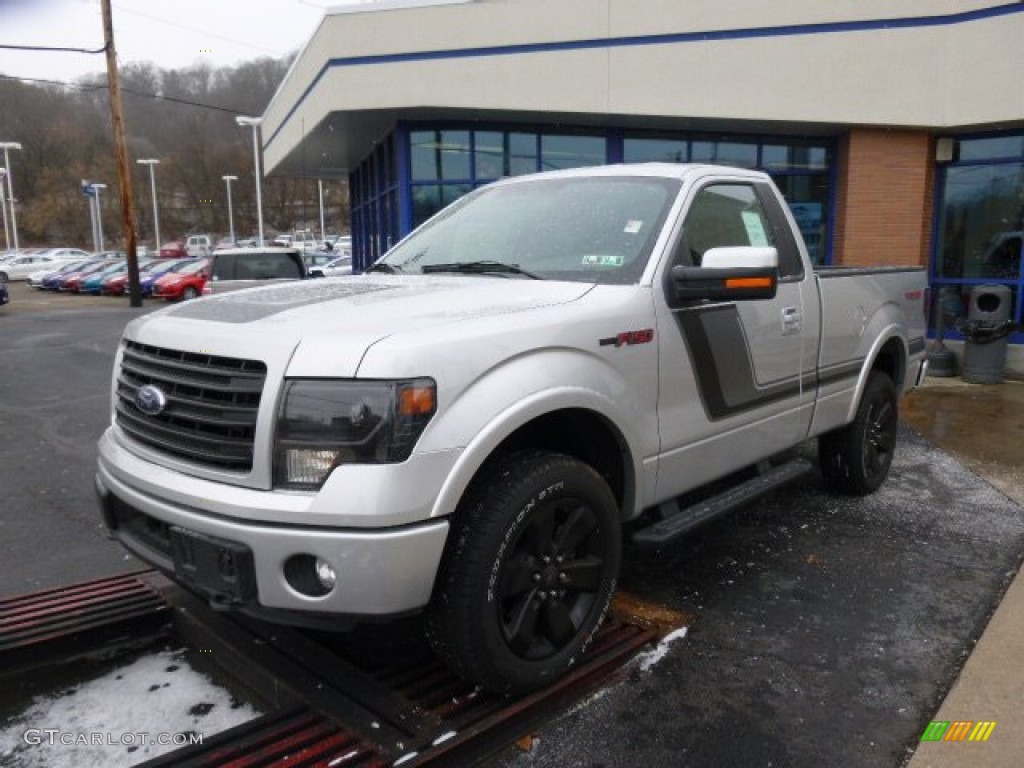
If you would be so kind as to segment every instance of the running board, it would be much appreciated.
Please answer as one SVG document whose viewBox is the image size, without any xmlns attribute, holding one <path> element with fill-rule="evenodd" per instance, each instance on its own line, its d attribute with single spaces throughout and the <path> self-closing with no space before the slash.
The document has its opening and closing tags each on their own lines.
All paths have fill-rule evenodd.
<svg viewBox="0 0 1024 768">
<path fill-rule="evenodd" d="M 632 538 L 634 543 L 640 547 L 653 548 L 668 544 L 706 521 L 745 506 L 772 491 L 814 471 L 814 465 L 806 459 L 793 459 L 784 464 L 772 468 L 715 496 L 685 508 L 680 507 L 676 500 L 662 504 L 660 509 L 667 514 L 663 519 L 635 532 Z"/>
</svg>

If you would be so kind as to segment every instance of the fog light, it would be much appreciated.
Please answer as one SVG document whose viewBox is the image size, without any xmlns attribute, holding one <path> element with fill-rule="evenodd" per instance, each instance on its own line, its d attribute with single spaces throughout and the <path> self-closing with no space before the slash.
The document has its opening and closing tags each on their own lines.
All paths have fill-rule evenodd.
<svg viewBox="0 0 1024 768">
<path fill-rule="evenodd" d="M 321 598 L 331 593 L 336 585 L 336 574 L 332 566 L 326 561 L 311 554 L 301 554 L 290 556 L 284 564 L 284 575 L 290 587 L 300 594 L 314 598 Z"/>
<path fill-rule="evenodd" d="M 315 569 L 317 577 L 322 587 L 328 592 L 334 589 L 336 583 L 336 574 L 332 566 L 327 562 L 320 558 L 316 558 L 315 565 Z"/>
</svg>

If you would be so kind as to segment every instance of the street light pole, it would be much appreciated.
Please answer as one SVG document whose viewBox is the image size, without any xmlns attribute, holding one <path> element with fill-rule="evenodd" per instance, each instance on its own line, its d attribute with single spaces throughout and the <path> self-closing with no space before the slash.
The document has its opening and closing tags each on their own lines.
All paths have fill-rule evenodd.
<svg viewBox="0 0 1024 768">
<path fill-rule="evenodd" d="M 321 238 L 321 242 L 326 242 L 324 208 L 324 197 L 323 184 L 321 179 L 318 179 L 319 206 Z"/>
<path fill-rule="evenodd" d="M 22 150 L 22 145 L 17 142 L 0 142 L 0 146 L 4 151 L 4 166 L 6 170 L 7 196 L 10 205 L 11 213 L 11 232 L 13 236 L 13 243 L 15 251 L 19 250 L 19 246 L 17 228 L 15 199 L 13 191 L 12 178 L 12 172 L 9 157 L 9 149 Z"/>
<path fill-rule="evenodd" d="M 10 252 L 11 238 L 7 211 L 6 196 L 4 190 L 4 179 L 6 175 L 6 168 L 0 168 L 0 208 L 3 212 L 3 222 L 5 238 L 5 250 Z"/>
<path fill-rule="evenodd" d="M 261 248 L 264 244 L 261 187 L 261 171 L 260 166 L 258 133 L 261 122 L 261 118 L 238 115 L 235 122 L 240 126 L 248 126 L 252 128 L 254 157 L 258 223 L 258 244 Z"/>
<path fill-rule="evenodd" d="M 154 166 L 161 161 L 155 158 L 137 159 L 137 164 L 148 165 L 151 183 L 152 201 L 153 208 L 154 226 L 155 249 L 158 254 L 161 244 L 158 208 L 155 180 L 155 173 Z"/>
<path fill-rule="evenodd" d="M 97 215 L 98 237 L 98 242 L 99 246 L 98 251 L 102 252 L 105 248 L 104 241 L 102 217 L 102 209 L 100 203 L 100 190 L 106 188 L 107 184 L 93 183 L 92 187 L 95 191 L 95 200 Z"/>
<path fill-rule="evenodd" d="M 236 245 L 235 233 L 233 221 L 231 182 L 238 179 L 236 175 L 223 175 L 222 179 L 226 182 L 230 238 L 232 245 Z"/>
</svg>

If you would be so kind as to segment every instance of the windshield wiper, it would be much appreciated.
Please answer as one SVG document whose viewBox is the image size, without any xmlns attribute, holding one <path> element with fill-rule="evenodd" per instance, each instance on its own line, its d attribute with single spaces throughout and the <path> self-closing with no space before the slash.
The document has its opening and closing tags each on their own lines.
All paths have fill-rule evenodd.
<svg viewBox="0 0 1024 768">
<path fill-rule="evenodd" d="M 444 263 L 424 265 L 420 268 L 423 273 L 430 273 L 447 272 L 473 274 L 498 273 L 503 273 L 521 275 L 531 279 L 540 280 L 545 279 L 537 274 L 522 268 L 515 264 L 485 260 L 479 261 Z"/>
<path fill-rule="evenodd" d="M 372 265 L 365 270 L 364 273 L 379 271 L 389 274 L 396 274 L 402 271 L 401 267 L 386 262 L 380 261 Z"/>
</svg>

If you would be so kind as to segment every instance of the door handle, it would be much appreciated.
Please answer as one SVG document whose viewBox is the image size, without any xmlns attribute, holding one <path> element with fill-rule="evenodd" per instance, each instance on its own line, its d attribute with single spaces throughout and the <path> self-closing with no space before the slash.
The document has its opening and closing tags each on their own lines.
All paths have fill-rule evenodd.
<svg viewBox="0 0 1024 768">
<path fill-rule="evenodd" d="M 799 333 L 802 329 L 802 313 L 798 307 L 787 307 L 782 309 L 781 313 L 782 331 L 784 335 L 790 335 Z"/>
</svg>

